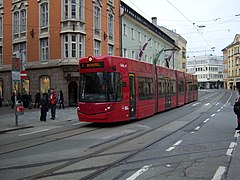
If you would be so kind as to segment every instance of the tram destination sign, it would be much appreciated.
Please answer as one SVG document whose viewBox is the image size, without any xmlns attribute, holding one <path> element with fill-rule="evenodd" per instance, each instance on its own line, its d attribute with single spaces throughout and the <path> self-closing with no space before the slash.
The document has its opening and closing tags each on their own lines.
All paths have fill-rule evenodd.
<svg viewBox="0 0 240 180">
<path fill-rule="evenodd" d="M 104 68 L 104 62 L 90 62 L 88 63 L 81 63 L 80 66 L 81 69 L 98 68 Z"/>
</svg>

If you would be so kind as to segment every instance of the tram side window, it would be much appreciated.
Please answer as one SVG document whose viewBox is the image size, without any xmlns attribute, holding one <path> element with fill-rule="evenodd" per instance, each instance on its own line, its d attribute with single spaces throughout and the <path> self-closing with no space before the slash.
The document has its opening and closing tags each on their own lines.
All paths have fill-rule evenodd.
<svg viewBox="0 0 240 180">
<path fill-rule="evenodd" d="M 188 82 L 187 85 L 187 91 L 192 91 L 193 89 L 193 87 L 191 86 L 193 86 L 192 83 L 193 82 Z"/>
<path fill-rule="evenodd" d="M 153 79 L 151 78 L 146 78 L 146 99 L 153 99 L 154 92 L 153 91 Z"/>
<path fill-rule="evenodd" d="M 145 78 L 141 77 L 138 78 L 139 84 L 138 82 L 139 86 L 138 89 L 139 87 L 139 100 L 145 100 Z"/>
<path fill-rule="evenodd" d="M 184 81 L 179 81 L 179 85 L 178 86 L 179 90 L 179 94 L 183 94 L 184 90 Z"/>
<path fill-rule="evenodd" d="M 121 101 L 122 99 L 122 78 L 120 73 L 109 73 L 109 78 L 108 89 L 107 87 L 108 91 L 109 99 L 111 101 Z"/>
<path fill-rule="evenodd" d="M 175 95 L 176 93 L 176 81 L 175 80 L 171 80 L 171 91 L 172 95 Z"/>
<path fill-rule="evenodd" d="M 153 80 L 152 78 L 140 77 L 138 78 L 139 84 L 138 82 L 139 86 L 139 100 L 146 100 L 153 99 L 154 92 L 153 91 Z"/>
<path fill-rule="evenodd" d="M 196 84 L 194 84 L 194 90 L 197 91 L 198 89 L 198 85 Z"/>
<path fill-rule="evenodd" d="M 158 79 L 158 96 L 161 97 L 165 97 L 165 90 L 164 83 L 165 85 L 164 80 L 164 79 Z"/>
</svg>

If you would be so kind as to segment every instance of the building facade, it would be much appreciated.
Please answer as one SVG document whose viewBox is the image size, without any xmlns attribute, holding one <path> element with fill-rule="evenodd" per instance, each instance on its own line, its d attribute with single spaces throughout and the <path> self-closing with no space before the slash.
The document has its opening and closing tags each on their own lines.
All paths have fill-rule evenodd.
<svg viewBox="0 0 240 180">
<path fill-rule="evenodd" d="M 186 50 L 187 42 L 181 35 L 176 33 L 174 30 L 170 30 L 162 26 L 158 26 L 161 30 L 170 36 L 175 42 L 175 43 L 179 48 L 179 50 L 174 51 L 174 60 L 173 58 L 174 64 L 174 69 L 180 70 L 181 71 L 186 72 L 186 67 L 187 69 L 186 62 L 187 62 L 186 55 Z M 153 24 L 156 20 L 156 18 L 152 18 Z"/>
<path fill-rule="evenodd" d="M 78 63 L 80 58 L 86 56 L 107 54 L 120 56 L 120 36 L 119 32 L 120 26 L 120 1 L 116 0 L 94 0 L 90 1 L 84 0 L 59 0 L 55 1 L 49 0 L 8 0 L 0 3 L 0 94 L 5 100 L 9 100 L 14 89 L 21 93 L 26 92 L 31 92 L 33 96 L 38 90 L 42 93 L 47 92 L 52 87 L 57 93 L 62 89 L 66 105 L 76 105 L 78 101 L 79 82 Z M 22 80 L 12 76 L 12 66 L 13 60 L 18 58 L 20 59 L 20 70 L 25 69 L 27 72 L 27 80 Z"/>
<path fill-rule="evenodd" d="M 133 9 L 123 2 L 121 2 L 121 24 L 122 44 L 121 42 L 122 56 L 127 57 L 133 59 L 139 60 L 139 52 L 147 42 L 147 45 L 142 56 L 141 61 L 151 63 L 157 58 L 158 59 L 157 64 L 165 67 L 166 65 L 165 56 L 171 53 L 163 50 L 170 49 L 179 49 L 175 44 L 174 40 L 169 36 L 152 23 L 147 20 Z M 169 60 L 169 67 L 174 69 L 174 62 Z"/>
<path fill-rule="evenodd" d="M 219 56 L 207 55 L 205 56 L 199 56 L 191 57 L 187 58 L 187 72 L 192 74 L 197 75 L 199 86 L 201 88 L 206 89 L 223 88 L 223 57 Z"/>
<path fill-rule="evenodd" d="M 225 64 L 224 68 L 225 74 L 224 83 L 224 87 L 227 89 L 232 89 L 236 87 L 236 86 L 240 87 L 240 34 L 236 34 L 233 42 L 222 50 L 224 55 L 224 62 Z"/>
</svg>

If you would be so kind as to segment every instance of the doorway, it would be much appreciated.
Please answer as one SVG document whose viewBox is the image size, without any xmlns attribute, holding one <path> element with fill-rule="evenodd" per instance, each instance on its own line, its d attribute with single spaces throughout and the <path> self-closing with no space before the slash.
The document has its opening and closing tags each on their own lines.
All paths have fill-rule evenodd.
<svg viewBox="0 0 240 180">
<path fill-rule="evenodd" d="M 68 92 L 69 102 L 69 106 L 77 106 L 77 101 L 78 103 L 77 98 L 78 86 L 76 82 L 72 81 L 68 84 Z"/>
</svg>

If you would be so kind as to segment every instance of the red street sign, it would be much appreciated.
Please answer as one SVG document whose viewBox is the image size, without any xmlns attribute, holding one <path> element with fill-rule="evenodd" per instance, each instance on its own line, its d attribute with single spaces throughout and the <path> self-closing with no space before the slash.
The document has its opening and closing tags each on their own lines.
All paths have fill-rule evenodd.
<svg viewBox="0 0 240 180">
<path fill-rule="evenodd" d="M 21 70 L 23 71 L 20 71 L 20 76 L 22 80 L 25 80 L 27 77 L 27 72 L 25 70 Z"/>
</svg>

